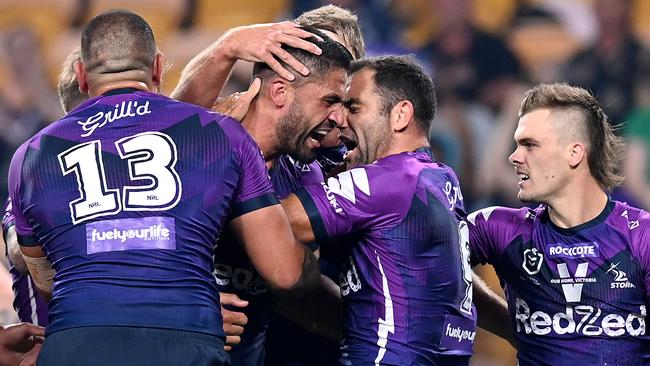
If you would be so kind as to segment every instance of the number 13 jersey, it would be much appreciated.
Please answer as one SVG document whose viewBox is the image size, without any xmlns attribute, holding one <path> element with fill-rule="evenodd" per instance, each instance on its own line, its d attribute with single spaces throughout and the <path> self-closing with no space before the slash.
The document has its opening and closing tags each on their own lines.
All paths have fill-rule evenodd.
<svg viewBox="0 0 650 366">
<path fill-rule="evenodd" d="M 160 95 L 129 89 L 119 89 L 85 102 L 65 117 L 42 130 L 18 149 L 10 166 L 9 181 L 16 229 L 21 245 L 41 245 L 56 271 L 54 280 L 48 332 L 82 326 L 139 326 L 195 331 L 223 337 L 218 294 L 213 272 L 213 245 L 227 220 L 251 211 L 277 203 L 259 148 L 236 120 L 202 108 L 170 99 Z"/>
</svg>

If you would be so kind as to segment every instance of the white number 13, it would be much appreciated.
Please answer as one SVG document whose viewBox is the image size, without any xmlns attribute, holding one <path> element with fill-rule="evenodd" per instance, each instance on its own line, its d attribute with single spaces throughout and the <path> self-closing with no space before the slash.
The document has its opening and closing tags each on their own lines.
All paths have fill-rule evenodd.
<svg viewBox="0 0 650 366">
<path fill-rule="evenodd" d="M 111 189 L 107 187 L 104 165 L 101 153 L 101 141 L 97 140 L 77 145 L 59 154 L 58 156 L 62 172 L 66 175 L 72 172 L 76 173 L 80 198 L 69 203 L 73 225 L 92 218 L 114 214 L 123 211 L 155 211 L 173 208 L 179 202 L 182 191 L 181 180 L 175 169 L 177 158 L 177 147 L 168 135 L 158 132 L 145 132 L 118 140 L 115 144 L 121 159 L 127 160 L 131 181 L 144 180 L 150 184 L 122 187 L 122 192 L 118 189 Z"/>
</svg>

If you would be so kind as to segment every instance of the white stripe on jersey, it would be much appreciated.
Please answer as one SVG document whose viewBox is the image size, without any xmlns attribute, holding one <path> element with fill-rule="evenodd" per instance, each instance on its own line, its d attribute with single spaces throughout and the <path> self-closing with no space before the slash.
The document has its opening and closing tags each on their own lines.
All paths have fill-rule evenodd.
<svg viewBox="0 0 650 366">
<path fill-rule="evenodd" d="M 39 322 L 37 310 L 36 298 L 36 294 L 34 290 L 31 282 L 32 282 L 31 278 L 28 276 L 27 280 L 28 288 L 28 292 L 30 300 L 31 312 L 31 320 L 34 325 L 40 325 Z"/>
<path fill-rule="evenodd" d="M 377 333 L 378 337 L 377 345 L 379 346 L 378 354 L 375 360 L 375 365 L 379 366 L 381 361 L 385 355 L 387 342 L 388 333 L 394 334 L 394 325 L 393 304 L 388 285 L 388 281 L 381 264 L 380 257 L 377 255 L 378 266 L 382 276 L 383 293 L 385 300 L 385 320 L 378 318 L 378 329 Z"/>
</svg>

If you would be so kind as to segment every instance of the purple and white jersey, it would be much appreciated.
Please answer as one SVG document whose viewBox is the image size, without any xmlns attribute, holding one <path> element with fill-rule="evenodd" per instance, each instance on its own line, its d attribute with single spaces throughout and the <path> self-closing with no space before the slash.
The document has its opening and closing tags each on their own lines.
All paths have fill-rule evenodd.
<svg viewBox="0 0 650 366">
<path fill-rule="evenodd" d="M 218 290 L 213 273 L 213 245 L 227 219 L 277 203 L 259 148 L 238 122 L 226 116 L 159 95 L 130 89 L 119 89 L 85 102 L 61 120 L 43 129 L 19 148 L 13 158 L 9 174 L 9 181 L 16 231 L 21 245 L 41 245 L 56 271 L 48 332 L 83 326 L 139 326 L 193 331 L 223 337 Z"/>
<path fill-rule="evenodd" d="M 27 322 L 42 326 L 48 326 L 48 304 L 38 292 L 30 274 L 19 270 L 7 255 L 9 266 L 9 270 L 12 277 L 12 288 L 14 295 L 13 306 L 21 322 Z M 2 221 L 2 233 L 5 244 L 5 249 L 8 255 L 8 242 L 15 239 L 14 217 L 11 213 L 11 202 L 8 198 Z"/>
<path fill-rule="evenodd" d="M 650 338 L 645 330 L 650 283 L 650 214 L 617 201 L 609 201 L 603 212 L 595 219 L 571 229 L 559 228 L 550 221 L 546 207 L 514 209 L 499 207 L 487 208 L 468 215 L 472 263 L 490 263 L 494 266 L 505 290 L 518 349 L 519 365 L 650 365 Z"/>
<path fill-rule="evenodd" d="M 317 239 L 324 247 L 339 249 L 341 257 L 340 286 L 345 308 L 344 337 L 340 364 L 347 365 L 466 365 L 471 354 L 476 325 L 472 294 L 467 225 L 460 219 L 464 214 L 461 191 L 455 174 L 450 168 L 432 160 L 429 150 L 420 149 L 414 152 L 391 155 L 371 164 L 344 172 L 322 184 L 305 186 L 297 194 L 308 214 Z"/>
<path fill-rule="evenodd" d="M 255 338 L 256 334 L 265 331 L 270 308 L 270 299 L 267 295 L 268 289 L 266 283 L 259 273 L 254 268 L 242 246 L 235 239 L 227 229 L 220 238 L 215 249 L 215 273 L 220 292 L 234 293 L 244 300 L 250 301 L 248 306 L 242 310 L 247 316 L 249 320 L 244 330 L 242 345 L 246 345 L 246 340 Z M 324 180 L 320 166 L 315 162 L 308 164 L 301 163 L 286 155 L 281 155 L 274 163 L 269 172 L 273 187 L 279 199 L 283 199 L 303 185 L 319 183 Z"/>
</svg>

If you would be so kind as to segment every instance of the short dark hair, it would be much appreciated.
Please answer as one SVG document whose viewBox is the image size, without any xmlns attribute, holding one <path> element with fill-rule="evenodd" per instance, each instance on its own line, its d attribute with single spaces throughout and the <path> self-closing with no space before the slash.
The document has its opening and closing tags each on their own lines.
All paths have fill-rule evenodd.
<svg viewBox="0 0 650 366">
<path fill-rule="evenodd" d="M 347 71 L 352 60 L 350 52 L 342 45 L 334 41 L 322 32 L 312 27 L 301 27 L 301 28 L 322 38 L 323 42 L 314 37 L 305 39 L 315 44 L 323 51 L 320 55 L 316 55 L 304 50 L 284 45 L 281 47 L 285 50 L 310 70 L 309 76 L 304 76 L 294 71 L 296 77 L 295 81 L 299 83 L 310 82 L 319 79 L 333 69 L 343 69 Z M 259 62 L 254 64 L 253 77 L 263 77 L 276 74 L 266 63 Z M 291 68 L 281 60 L 277 60 L 286 68 Z"/>
<path fill-rule="evenodd" d="M 140 16 L 130 11 L 121 9 L 113 9 L 105 12 L 91 19 L 82 30 L 81 45 L 81 57 L 88 72 L 106 73 L 144 69 L 150 69 L 157 51 L 153 31 L 147 22 Z"/>
<path fill-rule="evenodd" d="M 606 115 L 594 96 L 588 91 L 582 88 L 573 86 L 563 83 L 555 83 L 551 84 L 539 84 L 525 93 L 519 112 L 519 118 L 534 110 L 544 108 L 555 110 L 577 111 L 581 117 L 570 122 L 579 124 L 578 129 L 587 144 L 587 157 L 590 173 L 602 188 L 609 191 L 623 183 L 624 178 L 621 172 L 621 163 L 624 155 L 625 147 L 624 140 L 616 135 Z"/>
<path fill-rule="evenodd" d="M 350 74 L 366 69 L 375 70 L 374 81 L 376 90 L 381 99 L 383 113 L 387 114 L 400 101 L 407 100 L 413 103 L 415 119 L 422 132 L 428 133 L 432 121 L 436 111 L 436 95 L 433 81 L 420 65 L 416 61 L 412 55 L 406 56 L 386 56 L 370 58 L 353 62 L 350 67 Z"/>
</svg>

